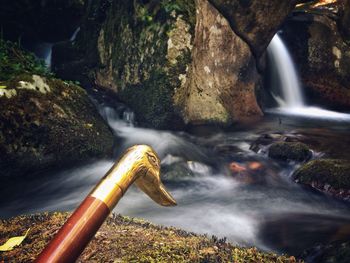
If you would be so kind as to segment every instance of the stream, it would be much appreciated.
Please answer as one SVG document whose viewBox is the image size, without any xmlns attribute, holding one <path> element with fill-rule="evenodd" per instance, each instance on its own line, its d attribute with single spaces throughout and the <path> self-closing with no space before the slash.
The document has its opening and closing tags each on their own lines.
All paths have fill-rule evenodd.
<svg viewBox="0 0 350 263">
<path fill-rule="evenodd" d="M 338 201 L 318 192 L 298 185 L 289 176 L 299 165 L 292 163 L 280 163 L 268 158 L 264 151 L 255 152 L 250 149 L 253 142 L 263 134 L 270 133 L 276 134 L 287 131 L 299 137 L 304 133 L 311 138 L 313 134 L 322 141 L 331 133 L 336 138 L 343 138 L 350 135 L 349 125 L 343 122 L 315 121 L 293 117 L 279 117 L 275 115 L 267 115 L 260 121 L 253 124 L 241 125 L 226 131 L 216 129 L 198 128 L 183 132 L 158 131 L 134 126 L 133 113 L 122 106 L 112 107 L 104 105 L 99 110 L 114 131 L 118 145 L 115 149 L 116 158 L 120 156 L 125 149 L 136 144 L 149 144 L 156 150 L 162 161 L 162 179 L 179 204 L 175 207 L 167 208 L 158 206 L 143 193 L 134 187 L 129 190 L 114 211 L 131 217 L 143 218 L 157 224 L 178 227 L 188 231 L 216 236 L 220 238 L 225 237 L 232 243 L 244 246 L 255 246 L 261 249 L 280 253 L 285 252 L 297 255 L 305 249 L 319 243 L 326 243 L 345 236 L 349 236 L 350 212 L 348 203 Z M 15 190 L 10 186 L 0 194 L 1 218 L 46 211 L 71 211 L 79 204 L 92 188 L 113 164 L 113 160 L 97 160 L 77 168 L 63 169 L 53 174 L 49 172 L 44 176 L 33 176 L 22 182 L 16 182 Z M 230 169 L 231 163 L 247 168 L 254 164 L 258 164 L 260 168 L 244 174 L 234 174 Z M 323 154 L 314 152 L 314 159 Z M 338 140 L 333 147 L 338 148 L 336 143 L 345 144 Z"/>
</svg>

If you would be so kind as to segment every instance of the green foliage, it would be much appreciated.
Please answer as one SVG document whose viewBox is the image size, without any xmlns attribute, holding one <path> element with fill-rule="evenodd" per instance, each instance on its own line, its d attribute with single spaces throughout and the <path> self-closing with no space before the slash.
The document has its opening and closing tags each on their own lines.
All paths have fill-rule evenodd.
<svg viewBox="0 0 350 263">
<path fill-rule="evenodd" d="M 180 5 L 177 3 L 179 2 L 167 0 L 163 0 L 162 2 L 161 0 L 161 3 L 163 7 L 167 13 L 170 13 L 174 11 L 180 11 L 182 10 Z"/>
<path fill-rule="evenodd" d="M 146 6 L 138 5 L 136 5 L 135 8 L 135 12 L 136 16 L 140 21 L 144 22 L 149 23 L 153 21 L 153 17 Z"/>
<path fill-rule="evenodd" d="M 20 48 L 18 44 L 7 41 L 0 39 L 0 80 L 5 81 L 24 73 L 35 74 L 46 76 L 52 75 L 49 70 L 46 66 L 44 61 L 36 58 L 34 54 L 25 51 Z"/>
</svg>

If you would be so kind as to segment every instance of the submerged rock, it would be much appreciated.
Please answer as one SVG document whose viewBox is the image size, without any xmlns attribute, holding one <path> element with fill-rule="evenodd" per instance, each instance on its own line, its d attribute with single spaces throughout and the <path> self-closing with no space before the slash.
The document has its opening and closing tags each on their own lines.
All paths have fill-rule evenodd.
<svg viewBox="0 0 350 263">
<path fill-rule="evenodd" d="M 350 258 L 350 241 L 345 241 L 341 242 L 337 241 L 339 242 L 334 242 L 327 245 L 323 245 L 315 246 L 314 248 L 306 250 L 301 256 L 301 257 L 305 259 L 306 262 L 329 263 L 348 263 Z"/>
<path fill-rule="evenodd" d="M 293 161 L 302 162 L 308 160 L 312 157 L 312 153 L 308 147 L 308 146 L 302 143 L 298 142 L 276 142 L 271 145 L 268 150 L 268 156 L 273 159 L 281 160 L 286 161 Z"/>
<path fill-rule="evenodd" d="M 43 169 L 61 166 L 67 164 L 72 164 L 95 157 L 101 157 L 111 153 L 114 139 L 111 132 L 100 116 L 84 90 L 78 86 L 58 79 L 42 77 L 38 75 L 23 74 L 6 81 L 0 82 L 1 87 L 0 92 L 0 151 L 1 155 L 0 164 L 0 176 L 17 176 Z"/>
<path fill-rule="evenodd" d="M 179 229 L 157 226 L 142 220 L 128 218 L 117 215 L 112 215 L 107 219 L 80 257 L 77 262 L 252 262 L 271 263 L 276 262 L 287 263 L 301 262 L 293 257 L 283 256 L 259 251 L 255 248 L 239 248 L 225 242 L 225 239 L 209 238 L 184 231 Z M 4 243 L 8 238 L 22 234 L 30 227 L 30 231 L 27 237 L 20 246 L 16 247 L 11 251 L 0 253 L 0 260 L 6 262 L 13 260 L 17 262 L 26 262 L 33 261 L 36 257 L 67 219 L 69 215 L 68 213 L 46 213 L 29 216 L 21 216 L 7 220 L 0 220 L 0 244 Z"/>
<path fill-rule="evenodd" d="M 302 184 L 309 185 L 316 189 L 329 194 L 346 200 L 350 199 L 350 164 L 348 160 L 330 159 L 320 159 L 311 161 L 305 164 L 294 172 L 293 177 L 297 182 Z"/>
</svg>

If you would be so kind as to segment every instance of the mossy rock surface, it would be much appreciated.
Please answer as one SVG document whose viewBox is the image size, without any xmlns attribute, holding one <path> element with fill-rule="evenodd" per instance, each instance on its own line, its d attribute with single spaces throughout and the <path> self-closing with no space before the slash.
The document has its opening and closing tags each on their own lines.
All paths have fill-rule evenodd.
<svg viewBox="0 0 350 263">
<path fill-rule="evenodd" d="M 302 162 L 307 160 L 311 158 L 312 154 L 310 150 L 307 145 L 304 144 L 299 142 L 278 142 L 274 143 L 270 146 L 268 151 L 268 155 L 270 158 L 285 161 L 293 161 Z"/>
<path fill-rule="evenodd" d="M 7 176 L 17 176 L 40 171 L 44 169 L 69 165 L 92 158 L 105 156 L 111 154 L 114 138 L 112 133 L 99 114 L 84 89 L 70 82 L 65 82 L 59 79 L 54 78 L 52 74 L 42 61 L 36 59 L 34 55 L 24 50 L 18 45 L 8 41 L 0 40 L 0 152 L 1 156 L 0 163 L 0 177 Z"/>
<path fill-rule="evenodd" d="M 179 229 L 157 226 L 145 221 L 128 218 L 116 215 L 112 215 L 107 219 L 83 253 L 77 262 L 239 262 L 250 263 L 257 262 L 261 263 L 266 262 L 299 262 L 294 257 L 280 256 L 269 253 L 263 253 L 254 248 L 239 248 L 216 238 L 209 238 L 184 231 Z M 0 252 L 0 261 L 9 262 L 31 262 L 39 254 L 49 241 L 63 224 L 70 214 L 66 213 L 45 213 L 31 216 L 21 216 L 7 220 L 0 220 L 0 244 L 4 243 L 10 237 L 24 234 L 29 227 L 31 231 L 21 245 L 8 252 Z"/>
<path fill-rule="evenodd" d="M 345 160 L 331 159 L 320 159 L 311 161 L 305 164 L 294 172 L 293 176 L 297 181 L 301 183 L 310 185 L 316 183 L 320 185 L 324 185 L 327 184 L 336 189 L 350 189 L 350 165 L 349 161 Z"/>
<path fill-rule="evenodd" d="M 78 80 L 86 86 L 92 85 L 99 89 L 111 91 L 118 95 L 119 99 L 132 108 L 136 115 L 137 122 L 143 126 L 161 129 L 170 128 L 180 128 L 183 124 L 176 111 L 172 99 L 175 89 L 181 86 L 181 77 L 186 75 L 186 69 L 191 61 L 191 52 L 196 14 L 194 0 L 159 1 L 95 0 L 89 5 L 81 29 L 74 42 L 67 42 L 53 48 L 53 70 L 61 78 Z"/>
<path fill-rule="evenodd" d="M 112 133 L 101 117 L 83 89 L 76 85 L 52 78 L 47 78 L 36 75 L 23 74 L 9 80 L 0 82 L 0 108 L 0 176 L 16 176 L 51 167 L 74 163 L 96 157 L 101 157 L 111 153 L 114 140 Z"/>
</svg>

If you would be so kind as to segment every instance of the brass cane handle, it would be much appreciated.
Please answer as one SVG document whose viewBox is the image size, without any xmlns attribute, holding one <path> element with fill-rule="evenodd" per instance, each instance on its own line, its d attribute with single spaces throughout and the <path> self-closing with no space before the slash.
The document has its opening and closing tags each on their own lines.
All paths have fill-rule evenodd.
<svg viewBox="0 0 350 263">
<path fill-rule="evenodd" d="M 119 161 L 115 163 L 97 185 L 74 212 L 48 245 L 40 254 L 35 262 L 60 262 L 64 263 L 69 262 L 74 262 L 79 256 L 98 230 L 102 224 L 132 183 L 135 182 L 139 188 L 157 203 L 164 206 L 172 206 L 176 205 L 176 201 L 166 190 L 160 179 L 160 161 L 158 156 L 150 146 L 144 145 L 137 145 L 128 149 Z"/>
</svg>

